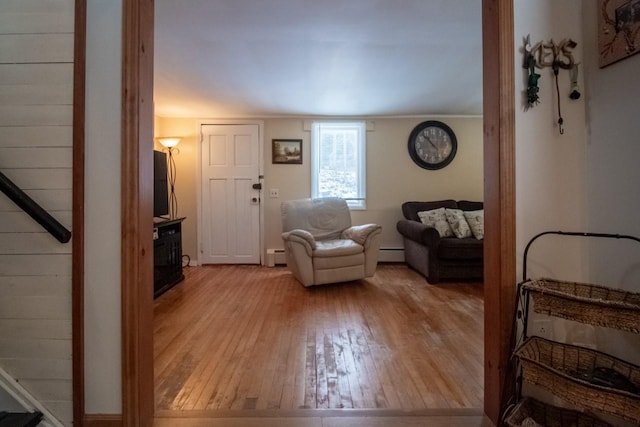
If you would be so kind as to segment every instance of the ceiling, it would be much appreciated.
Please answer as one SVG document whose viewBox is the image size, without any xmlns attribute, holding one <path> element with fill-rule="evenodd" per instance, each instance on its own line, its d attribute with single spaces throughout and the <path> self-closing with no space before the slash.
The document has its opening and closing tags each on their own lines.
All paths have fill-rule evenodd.
<svg viewBox="0 0 640 427">
<path fill-rule="evenodd" d="M 180 0 L 156 0 L 154 94 L 156 115 L 167 117 L 365 116 L 436 115 L 478 115 L 482 113 L 482 61 L 481 0 Z"/>
</svg>

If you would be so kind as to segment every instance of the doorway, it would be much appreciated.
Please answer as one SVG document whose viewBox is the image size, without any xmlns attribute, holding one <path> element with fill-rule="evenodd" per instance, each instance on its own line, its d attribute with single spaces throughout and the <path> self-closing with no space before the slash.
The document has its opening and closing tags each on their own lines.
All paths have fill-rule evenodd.
<svg viewBox="0 0 640 427">
<path fill-rule="evenodd" d="M 198 236 L 200 243 L 199 264 L 260 264 L 261 220 L 261 149 L 262 143 L 259 124 L 202 124 L 200 128 L 202 141 L 200 145 L 200 168 L 201 206 Z"/>
<path fill-rule="evenodd" d="M 500 405 L 506 385 L 505 372 L 509 355 L 509 342 L 515 277 L 514 154 L 514 98 L 513 2 L 509 0 L 484 0 L 483 5 L 483 56 L 484 102 L 485 226 L 487 236 L 485 243 L 485 412 L 496 423 L 500 413 Z M 125 425 L 151 425 L 154 417 L 153 402 L 152 364 L 153 356 L 149 338 L 152 327 L 152 299 L 140 290 L 140 283 L 151 282 L 152 261 L 150 254 L 151 241 L 145 229 L 151 219 L 150 178 L 151 151 L 139 144 L 152 133 L 152 105 L 143 101 L 152 98 L 152 58 L 139 47 L 153 44 L 153 2 L 124 2 L 124 52 L 123 85 L 128 97 L 124 100 L 123 119 L 123 164 L 130 166 L 123 169 L 123 180 L 129 187 L 123 193 L 123 221 L 133 233 L 123 237 L 123 274 L 122 278 L 123 302 L 123 418 Z"/>
</svg>

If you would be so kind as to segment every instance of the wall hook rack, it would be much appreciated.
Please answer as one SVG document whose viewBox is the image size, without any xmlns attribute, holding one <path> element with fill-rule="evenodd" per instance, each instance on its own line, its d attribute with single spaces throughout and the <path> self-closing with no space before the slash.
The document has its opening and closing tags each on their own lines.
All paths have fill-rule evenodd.
<svg viewBox="0 0 640 427">
<path fill-rule="evenodd" d="M 536 73 L 536 69 L 549 68 L 553 70 L 557 97 L 558 119 L 558 125 L 560 134 L 564 134 L 564 121 L 561 112 L 560 92 L 559 87 L 558 77 L 560 69 L 569 70 L 571 74 L 571 84 L 569 98 L 575 100 L 580 98 L 580 94 L 577 82 L 578 76 L 578 65 L 573 56 L 573 50 L 578 44 L 571 39 L 564 39 L 557 44 L 552 38 L 547 42 L 540 41 L 532 46 L 529 34 L 524 39 L 524 53 L 523 68 L 528 69 L 527 90 L 527 100 L 526 109 L 531 108 L 540 102 L 538 94 L 539 92 L 538 81 L 542 75 Z"/>
</svg>

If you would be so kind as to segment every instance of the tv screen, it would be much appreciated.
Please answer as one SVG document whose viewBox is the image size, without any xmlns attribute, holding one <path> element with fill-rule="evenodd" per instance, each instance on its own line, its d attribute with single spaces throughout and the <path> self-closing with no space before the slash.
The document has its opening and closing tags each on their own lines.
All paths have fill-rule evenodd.
<svg viewBox="0 0 640 427">
<path fill-rule="evenodd" d="M 166 153 L 154 150 L 154 217 L 160 217 L 169 214 L 168 197 L 167 170 L 167 157 Z"/>
</svg>

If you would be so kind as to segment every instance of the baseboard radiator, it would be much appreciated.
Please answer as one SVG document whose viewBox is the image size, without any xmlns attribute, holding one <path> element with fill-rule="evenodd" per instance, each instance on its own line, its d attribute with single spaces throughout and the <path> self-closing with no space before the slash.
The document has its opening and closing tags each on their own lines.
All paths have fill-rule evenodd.
<svg viewBox="0 0 640 427">
<path fill-rule="evenodd" d="M 28 412 L 39 412 L 44 416 L 38 425 L 38 426 L 49 427 L 64 427 L 64 425 L 51 414 L 48 410 L 11 376 L 4 369 L 0 368 L 0 387 L 4 390 L 20 405 Z"/>
<path fill-rule="evenodd" d="M 404 262 L 404 248 L 380 248 L 379 262 Z M 286 257 L 283 249 L 267 249 L 266 260 L 266 265 L 269 267 L 273 267 L 277 265 L 286 265 Z"/>
</svg>

